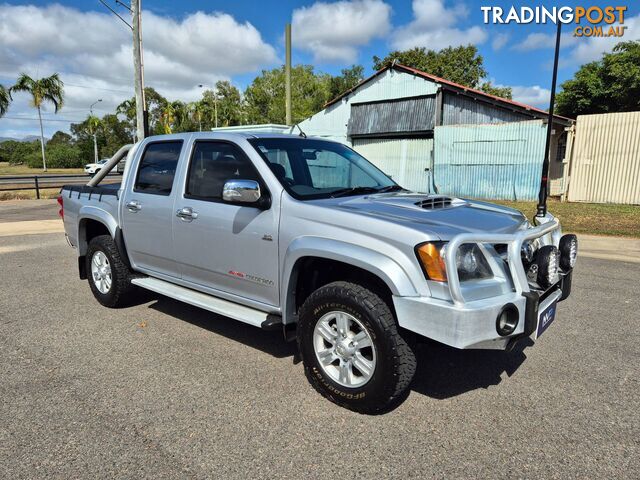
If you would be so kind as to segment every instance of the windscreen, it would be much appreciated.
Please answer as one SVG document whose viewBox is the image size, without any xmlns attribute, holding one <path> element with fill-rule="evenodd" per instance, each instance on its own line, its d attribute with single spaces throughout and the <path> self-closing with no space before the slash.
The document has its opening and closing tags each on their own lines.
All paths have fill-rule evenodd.
<svg viewBox="0 0 640 480">
<path fill-rule="evenodd" d="M 266 162 L 287 191 L 296 198 L 302 200 L 388 190 L 397 186 L 392 180 L 358 153 L 342 144 L 328 141 L 299 138 L 259 138 L 249 140 Z"/>
</svg>

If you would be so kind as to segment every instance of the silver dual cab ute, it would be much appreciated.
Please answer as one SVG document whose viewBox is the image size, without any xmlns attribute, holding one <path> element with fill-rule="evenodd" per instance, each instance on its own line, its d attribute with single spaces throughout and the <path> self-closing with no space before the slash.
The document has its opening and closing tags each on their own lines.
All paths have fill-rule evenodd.
<svg viewBox="0 0 640 480">
<path fill-rule="evenodd" d="M 568 296 L 578 247 L 575 235 L 562 235 L 558 221 L 549 214 L 532 224 L 517 210 L 482 202 L 407 191 L 349 147 L 338 142 L 296 136 L 206 132 L 151 137 L 118 152 L 86 186 L 64 186 L 59 199 L 68 241 L 77 249 L 80 278 L 86 278 L 99 303 L 112 308 L 129 304 L 138 286 L 264 329 L 282 329 L 286 339 L 296 339 L 307 377 L 321 394 L 338 404 L 365 414 L 387 411 L 403 397 L 416 370 L 416 359 L 406 339 L 417 334 L 460 349 L 508 349 L 521 339 L 542 334 L 554 320 L 556 304 Z M 128 156 L 121 185 L 100 185 L 101 178 L 120 161 L 124 153 Z"/>
</svg>

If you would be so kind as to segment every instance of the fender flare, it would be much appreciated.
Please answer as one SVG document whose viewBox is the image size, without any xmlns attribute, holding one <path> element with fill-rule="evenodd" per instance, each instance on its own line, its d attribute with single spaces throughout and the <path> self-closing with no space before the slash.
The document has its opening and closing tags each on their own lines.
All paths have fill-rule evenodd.
<svg viewBox="0 0 640 480">
<path fill-rule="evenodd" d="M 111 214 L 100 208 L 91 205 L 87 205 L 80 208 L 78 215 L 78 251 L 79 255 L 85 255 L 87 247 L 86 236 L 84 229 L 85 220 L 94 220 L 104 225 L 107 229 L 112 237 L 115 239 L 118 226 L 116 219 Z"/>
<path fill-rule="evenodd" d="M 393 259 L 377 251 L 357 245 L 344 242 L 338 240 L 307 236 L 298 238 L 291 243 L 285 255 L 281 280 L 281 294 L 282 316 L 284 324 L 295 322 L 294 313 L 294 298 L 297 276 L 296 265 L 301 258 L 310 257 L 315 257 L 338 261 L 363 269 L 380 278 L 389 288 L 393 295 L 408 296 L 415 296 L 419 295 L 409 276 L 400 264 Z"/>
</svg>

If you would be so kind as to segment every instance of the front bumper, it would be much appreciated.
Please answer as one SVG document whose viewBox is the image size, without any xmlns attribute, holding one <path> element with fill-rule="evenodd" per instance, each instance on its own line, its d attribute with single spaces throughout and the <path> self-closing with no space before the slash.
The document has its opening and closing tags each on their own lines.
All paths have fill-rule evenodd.
<svg viewBox="0 0 640 480">
<path fill-rule="evenodd" d="M 507 349 L 512 347 L 517 341 L 529 337 L 536 331 L 539 313 L 552 303 L 566 298 L 570 295 L 572 271 L 562 275 L 561 281 L 544 292 L 532 291 L 520 293 L 513 292 L 502 296 L 468 302 L 458 305 L 448 301 L 425 297 L 406 297 L 394 296 L 393 300 L 396 313 L 400 326 L 423 336 L 460 349 Z M 518 312 L 518 325 L 511 335 L 505 336 L 498 335 L 496 324 L 499 313 L 509 304 L 514 305 Z"/>
<path fill-rule="evenodd" d="M 530 288 L 524 268 L 520 259 L 520 252 L 523 241 L 545 237 L 547 243 L 558 244 L 560 234 L 559 223 L 555 220 L 550 220 L 538 226 L 512 234 L 463 234 L 453 238 L 446 247 L 445 259 L 447 263 L 448 285 L 452 300 L 439 299 L 432 297 L 406 297 L 394 296 L 393 301 L 400 326 L 418 334 L 459 349 L 509 349 L 520 339 L 531 336 L 536 330 L 538 322 L 538 313 L 543 311 L 554 302 L 563 300 L 570 295 L 572 271 L 562 273 L 560 281 L 543 292 Z M 484 243 L 507 243 L 509 254 L 508 266 L 513 286 L 512 291 L 498 296 L 469 301 L 465 300 L 458 277 L 455 263 L 456 251 L 463 243 Z M 511 305 L 518 311 L 518 322 L 514 331 L 506 336 L 501 336 L 497 329 L 497 320 L 504 307 Z"/>
</svg>

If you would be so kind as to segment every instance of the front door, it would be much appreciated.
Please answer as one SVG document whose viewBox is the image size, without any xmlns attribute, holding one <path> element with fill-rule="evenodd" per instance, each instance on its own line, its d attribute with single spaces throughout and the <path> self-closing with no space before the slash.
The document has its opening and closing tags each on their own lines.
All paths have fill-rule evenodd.
<svg viewBox="0 0 640 480">
<path fill-rule="evenodd" d="M 267 210 L 262 210 L 255 207 L 229 203 L 222 200 L 222 189 L 225 182 L 232 179 L 255 180 L 259 182 L 264 195 L 268 194 L 254 166 L 238 146 L 230 142 L 216 141 L 196 141 L 193 147 L 183 192 L 176 199 L 173 224 L 176 259 L 182 271 L 182 279 L 197 286 L 211 288 L 277 307 L 279 301 L 278 270 L 278 209 L 274 206 Z"/>
<path fill-rule="evenodd" d="M 182 140 L 152 142 L 147 144 L 137 165 L 131 165 L 137 169 L 128 174 L 133 178 L 128 181 L 122 199 L 122 211 L 123 233 L 127 250 L 135 267 L 149 273 L 159 273 L 179 278 L 180 272 L 174 259 L 172 226 L 174 209 L 175 189 L 173 185 L 182 146 Z"/>
</svg>

